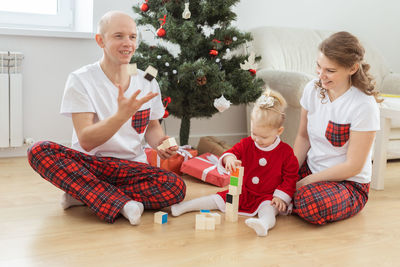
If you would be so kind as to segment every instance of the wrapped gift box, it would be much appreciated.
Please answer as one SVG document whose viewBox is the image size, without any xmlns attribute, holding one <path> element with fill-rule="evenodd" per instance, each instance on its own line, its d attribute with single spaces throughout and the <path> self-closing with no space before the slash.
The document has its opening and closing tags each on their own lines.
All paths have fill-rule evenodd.
<svg viewBox="0 0 400 267">
<path fill-rule="evenodd" d="M 197 156 L 198 154 L 197 150 L 193 149 L 188 146 L 180 146 L 176 154 L 167 159 L 162 159 L 158 156 L 157 151 L 151 148 L 145 148 L 145 151 L 148 163 L 152 166 L 158 167 L 165 170 L 171 171 L 178 175 L 182 174 L 180 170 L 181 166 L 184 161 L 189 159 L 189 158 Z"/>
<path fill-rule="evenodd" d="M 200 138 L 197 148 L 199 155 L 201 155 L 205 153 L 210 153 L 217 156 L 221 156 L 225 151 L 231 148 L 231 146 L 227 145 L 225 141 L 222 141 L 212 136 L 206 136 Z"/>
<path fill-rule="evenodd" d="M 225 169 L 220 166 L 219 168 L 217 167 L 218 163 L 218 157 L 210 153 L 206 153 L 200 156 L 194 157 L 184 162 L 181 167 L 181 172 L 188 174 L 203 181 L 220 187 L 224 187 L 228 185 L 230 180 L 230 176 L 225 170 Z"/>
</svg>

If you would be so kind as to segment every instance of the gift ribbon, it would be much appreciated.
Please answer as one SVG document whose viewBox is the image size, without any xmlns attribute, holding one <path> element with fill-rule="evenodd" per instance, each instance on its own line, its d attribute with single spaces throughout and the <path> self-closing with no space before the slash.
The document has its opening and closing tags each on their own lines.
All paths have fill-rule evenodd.
<svg viewBox="0 0 400 267">
<path fill-rule="evenodd" d="M 178 150 L 176 152 L 180 155 L 184 157 L 184 161 L 188 160 L 188 159 L 193 157 L 193 155 L 188 151 L 185 149 L 191 149 L 193 148 L 189 145 L 185 145 L 183 146 L 179 146 Z M 161 165 L 161 160 L 158 154 L 157 155 L 157 167 L 160 167 Z"/>
<path fill-rule="evenodd" d="M 225 174 L 229 174 L 228 173 L 223 167 L 218 164 L 219 163 L 219 159 L 214 155 L 210 155 L 206 157 L 208 159 L 206 159 L 199 157 L 195 157 L 198 159 L 211 164 L 213 165 L 205 169 L 204 170 L 202 174 L 201 180 L 204 181 L 206 181 L 207 174 L 211 171 L 216 168 L 218 173 L 221 175 Z"/>
</svg>

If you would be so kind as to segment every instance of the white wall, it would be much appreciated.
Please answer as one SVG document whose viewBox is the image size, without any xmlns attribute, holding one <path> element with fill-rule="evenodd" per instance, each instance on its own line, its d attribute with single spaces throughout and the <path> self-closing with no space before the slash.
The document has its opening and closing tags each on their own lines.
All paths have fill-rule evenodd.
<svg viewBox="0 0 400 267">
<path fill-rule="evenodd" d="M 400 1 L 396 0 L 386 0 L 382 1 L 370 0 L 339 0 L 333 1 L 329 0 L 258 0 L 246 1 L 242 0 L 234 9 L 238 17 L 236 25 L 244 30 L 265 25 L 304 28 L 308 28 L 338 31 L 343 30 L 351 32 L 379 50 L 387 61 L 391 69 L 396 72 L 400 72 L 400 53 L 398 49 L 400 46 Z"/>
<path fill-rule="evenodd" d="M 24 137 L 31 137 L 36 140 L 50 140 L 65 144 L 70 143 L 72 123 L 69 119 L 59 115 L 59 108 L 64 86 L 68 73 L 86 64 L 94 62 L 100 58 L 101 53 L 93 40 L 85 39 L 0 35 L 0 51 L 19 51 L 24 53 L 25 58 L 23 63 L 24 119 Z M 367 40 L 381 51 L 394 71 L 400 72 L 400 55 L 397 50 L 400 45 L 400 19 L 396 12 L 400 9 L 400 3 L 395 0 L 378 1 L 374 0 L 335 1 L 321 0 L 283 0 L 279 1 L 263 0 L 242 1 L 234 9 L 238 16 L 236 25 L 244 30 L 263 25 L 272 25 L 337 30 L 347 30 Z M 207 135 L 217 135 L 234 142 L 246 132 L 246 119 L 244 106 L 230 108 L 222 114 L 217 114 L 211 119 L 192 120 L 191 136 L 196 137 Z M 121 10 L 133 15 L 131 7 L 135 1 L 125 0 L 114 1 L 104 0 L 95 0 L 93 18 L 95 22 L 108 10 Z M 177 136 L 179 131 L 179 120 L 172 118 L 166 119 L 167 133 L 172 136 Z M 25 153 L 26 147 L 19 149 L 0 149 L 0 157 L 21 155 Z M 197 145 L 197 138 L 190 140 L 192 145 Z"/>
</svg>

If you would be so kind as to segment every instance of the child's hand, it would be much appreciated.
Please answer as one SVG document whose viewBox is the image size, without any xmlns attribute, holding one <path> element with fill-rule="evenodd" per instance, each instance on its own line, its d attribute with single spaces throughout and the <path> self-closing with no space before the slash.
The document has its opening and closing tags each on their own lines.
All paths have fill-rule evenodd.
<svg viewBox="0 0 400 267">
<path fill-rule="evenodd" d="M 287 206 L 285 202 L 281 199 L 277 197 L 273 197 L 272 202 L 271 200 L 271 205 L 277 208 L 279 212 L 285 212 L 287 208 Z"/>
<path fill-rule="evenodd" d="M 231 155 L 224 157 L 225 163 L 225 169 L 230 172 L 234 171 L 236 168 L 241 166 L 242 162 L 235 157 Z"/>
</svg>

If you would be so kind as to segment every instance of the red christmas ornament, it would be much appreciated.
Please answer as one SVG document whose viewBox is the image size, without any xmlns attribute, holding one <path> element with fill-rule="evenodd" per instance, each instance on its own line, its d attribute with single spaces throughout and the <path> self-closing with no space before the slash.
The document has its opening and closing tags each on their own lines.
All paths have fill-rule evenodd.
<svg viewBox="0 0 400 267">
<path fill-rule="evenodd" d="M 165 110 L 163 117 L 164 118 L 166 118 L 170 115 L 169 114 L 168 110 Z"/>
<path fill-rule="evenodd" d="M 209 55 L 213 56 L 217 56 L 218 55 L 218 51 L 214 49 L 212 49 L 211 51 L 210 49 Z"/>
<path fill-rule="evenodd" d="M 248 70 L 251 74 L 252 75 L 254 76 L 256 74 L 256 70 L 254 69 L 250 69 Z"/>
<path fill-rule="evenodd" d="M 160 37 L 164 37 L 166 34 L 165 28 L 164 30 L 162 27 L 157 30 L 157 35 Z"/>
<path fill-rule="evenodd" d="M 146 12 L 148 11 L 149 7 L 147 3 L 143 3 L 141 6 L 141 11 Z"/>
<path fill-rule="evenodd" d="M 165 28 L 164 30 L 162 27 L 166 22 L 166 15 L 164 15 L 164 18 L 161 18 L 158 20 L 162 21 L 162 22 L 159 29 L 157 31 L 157 35 L 160 37 L 164 37 L 166 34 Z"/>
<path fill-rule="evenodd" d="M 171 98 L 169 97 L 167 97 L 163 99 L 163 103 L 165 111 L 163 117 L 163 118 L 167 118 L 169 115 L 169 113 L 167 109 L 166 109 L 169 103 L 171 103 Z"/>
</svg>

